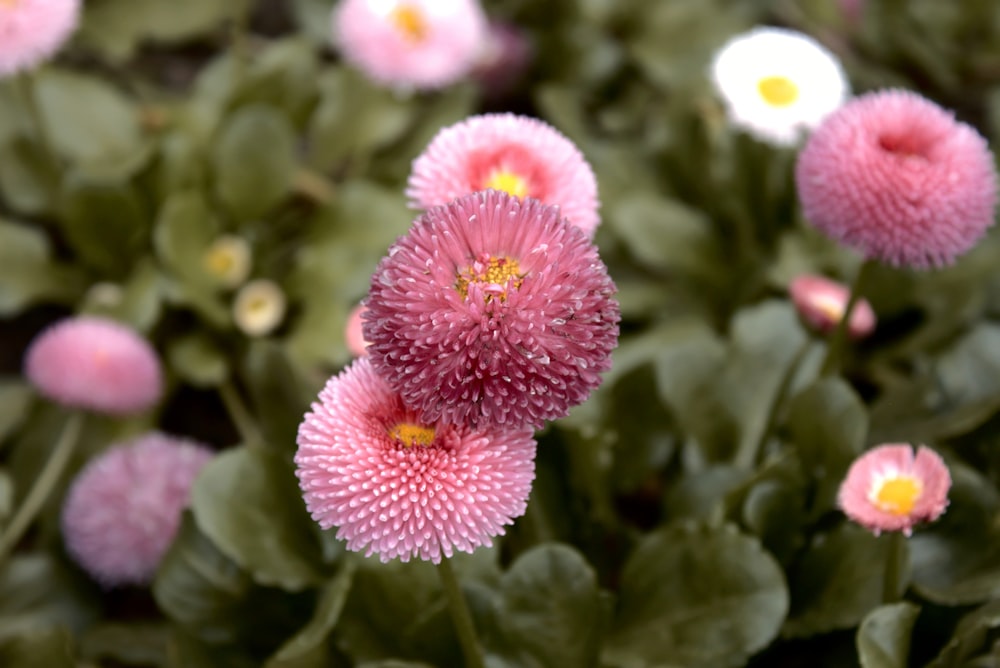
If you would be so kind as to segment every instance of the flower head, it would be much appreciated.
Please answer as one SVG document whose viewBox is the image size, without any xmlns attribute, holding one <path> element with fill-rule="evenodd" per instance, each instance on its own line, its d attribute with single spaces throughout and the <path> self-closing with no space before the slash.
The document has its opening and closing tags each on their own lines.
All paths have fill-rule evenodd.
<svg viewBox="0 0 1000 668">
<path fill-rule="evenodd" d="M 0 77 L 5 77 L 35 67 L 55 54 L 78 26 L 80 11 L 80 0 L 0 0 Z"/>
<path fill-rule="evenodd" d="M 818 275 L 804 274 L 795 278 L 789 286 L 789 292 L 793 302 L 802 318 L 812 327 L 821 333 L 826 334 L 834 330 L 842 319 L 850 297 L 850 291 L 845 285 Z M 848 334 L 853 338 L 858 339 L 866 337 L 875 329 L 876 316 L 869 302 L 861 297 L 852 310 L 847 329 Z"/>
<path fill-rule="evenodd" d="M 493 190 L 465 196 L 448 205 L 429 209 L 391 248 L 372 276 L 363 329 L 374 368 L 427 421 L 442 419 L 455 423 L 541 426 L 544 421 L 561 417 L 598 387 L 618 338 L 619 306 L 612 296 L 617 292 L 594 246 L 579 229 L 560 218 L 559 210 L 531 198 L 524 200 Z"/>
<path fill-rule="evenodd" d="M 475 430 L 442 422 L 423 422 L 374 372 L 368 358 L 359 358 L 339 375 L 330 379 L 300 426 L 295 461 L 307 508 L 322 528 L 337 527 L 337 538 L 347 541 L 347 549 L 379 554 L 381 560 L 418 558 L 436 563 L 457 551 L 470 552 L 480 546 L 490 546 L 492 537 L 504 534 L 504 527 L 524 512 L 534 476 L 535 443 L 530 430 Z"/>
<path fill-rule="evenodd" d="M 368 354 L 367 349 L 369 342 L 364 339 L 363 330 L 363 320 L 362 316 L 367 307 L 362 305 L 358 305 L 350 312 L 345 330 L 345 340 L 348 348 L 352 355 L 356 357 L 362 357 Z"/>
<path fill-rule="evenodd" d="M 212 456 L 212 451 L 198 443 L 153 432 L 110 448 L 92 460 L 80 473 L 71 485 L 65 501 L 62 516 L 62 528 L 67 549 L 77 562 L 97 580 L 107 586 L 148 583 L 176 533 L 183 509 L 187 506 L 192 485 L 197 475 Z"/>
<path fill-rule="evenodd" d="M 285 294 L 277 284 L 267 279 L 259 279 L 246 283 L 237 293 L 233 303 L 233 318 L 238 328 L 246 334 L 254 337 L 267 335 L 280 325 L 284 318 L 287 306 Z"/>
<path fill-rule="evenodd" d="M 450 85 L 468 74 L 474 65 L 486 33 L 486 18 L 477 0 L 342 0 L 332 15 L 334 33 L 346 59 L 375 81 L 385 85 L 423 89 L 434 89 Z"/>
<path fill-rule="evenodd" d="M 47 328 L 34 339 L 26 353 L 24 367 L 25 375 L 41 394 L 64 406 L 113 415 L 125 415 L 141 412 L 153 406 L 160 398 L 163 387 L 161 368 L 156 352 L 148 342 L 133 330 L 113 320 L 91 316 L 80 316 L 65 319 Z"/>
<path fill-rule="evenodd" d="M 227 288 L 234 288 L 240 285 L 246 280 L 250 273 L 252 261 L 252 250 L 248 241 L 242 237 L 234 235 L 223 235 L 218 238 L 208 247 L 203 257 L 203 265 L 209 276 L 220 285 Z"/>
<path fill-rule="evenodd" d="M 842 104 L 849 93 L 849 86 L 838 59 L 808 35 L 785 29 L 760 27 L 733 38 L 718 51 L 711 66 L 713 82 L 725 104 L 732 123 L 763 141 L 780 146 L 789 146 L 798 142 L 804 133 L 817 127 L 824 118 Z"/>
<path fill-rule="evenodd" d="M 592 238 L 599 221 L 596 179 L 589 165 L 574 144 L 551 126 L 537 119 L 509 114 L 489 114 L 472 117 L 439 131 L 422 154 L 414 162 L 406 193 L 413 208 L 423 209 L 446 204 L 461 196 L 490 188 L 503 191 L 520 198 L 531 197 L 550 205 L 559 205 L 562 215 Z"/>
<path fill-rule="evenodd" d="M 875 532 L 901 530 L 909 536 L 913 526 L 921 522 L 935 520 L 943 513 L 948 503 L 947 495 L 951 485 L 949 471 L 940 456 L 926 446 L 919 446 L 915 457 L 913 449 L 909 444 L 889 444 L 876 447 L 863 454 L 852 464 L 839 491 L 838 502 L 842 510 L 850 519 Z"/>
<path fill-rule="evenodd" d="M 970 126 L 955 120 L 951 113 L 913 92 L 889 90 L 860 95 L 829 117 L 811 137 L 797 160 L 796 182 L 805 217 L 824 233 L 872 258 L 894 265 L 920 269 L 948 265 L 973 246 L 993 223 L 997 197 L 997 178 L 993 157 L 984 139 Z"/>
</svg>

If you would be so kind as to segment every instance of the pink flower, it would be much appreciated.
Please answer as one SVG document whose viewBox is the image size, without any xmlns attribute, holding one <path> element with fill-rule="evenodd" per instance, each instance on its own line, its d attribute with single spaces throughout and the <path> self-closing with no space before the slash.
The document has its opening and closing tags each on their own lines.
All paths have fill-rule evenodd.
<svg viewBox="0 0 1000 668">
<path fill-rule="evenodd" d="M 142 412 L 153 406 L 160 398 L 163 385 L 159 360 L 153 347 L 136 332 L 122 324 L 101 317 L 80 316 L 65 319 L 49 327 L 36 337 L 26 353 L 25 374 L 38 391 L 49 399 L 71 408 L 77 408 L 113 415 L 126 415 Z"/>
<path fill-rule="evenodd" d="M 148 583 L 176 534 L 183 509 L 187 506 L 192 485 L 197 475 L 213 454 L 207 447 L 191 441 L 155 432 L 151 432 L 125 443 L 112 447 L 90 461 L 73 482 L 66 497 L 62 518 L 62 525 L 66 547 L 75 560 L 97 580 L 107 586 Z"/>
<path fill-rule="evenodd" d="M 345 330 L 345 340 L 349 351 L 356 357 L 366 356 L 368 354 L 367 349 L 369 342 L 365 340 L 362 329 L 363 325 L 362 315 L 367 308 L 362 305 L 358 305 L 350 312 Z"/>
<path fill-rule="evenodd" d="M 950 474 L 941 457 L 932 450 L 924 446 L 919 447 L 914 458 L 913 448 L 907 444 L 889 444 L 876 447 L 864 453 L 852 464 L 839 491 L 838 502 L 842 510 L 850 519 L 875 532 L 901 530 L 907 535 L 912 534 L 912 527 L 920 522 L 936 520 L 944 511 L 948 503 L 947 495 L 951 485 Z"/>
<path fill-rule="evenodd" d="M 55 54 L 77 27 L 80 11 L 80 0 L 0 0 L 0 78 L 25 70 L 32 69 Z"/>
<path fill-rule="evenodd" d="M 471 76 L 479 83 L 483 93 L 488 97 L 495 98 L 507 93 L 525 73 L 533 54 L 533 47 L 523 31 L 513 25 L 497 21 L 489 21 L 486 39 Z"/>
<path fill-rule="evenodd" d="M 490 188 L 505 191 L 520 198 L 531 197 L 561 208 L 561 215 L 592 237 L 599 222 L 596 180 L 590 166 L 573 143 L 552 127 L 536 119 L 510 114 L 488 114 L 473 117 L 440 130 L 425 150 L 414 162 L 406 193 L 413 208 L 424 209 L 448 203 L 463 195 Z"/>
<path fill-rule="evenodd" d="M 434 89 L 449 85 L 466 76 L 474 65 L 486 33 L 486 20 L 479 3 L 474 0 L 342 0 L 333 15 L 333 30 L 345 58 L 378 83 L 392 86 Z"/>
<path fill-rule="evenodd" d="M 997 196 L 997 179 L 993 159 L 985 141 L 972 127 L 956 121 L 951 113 L 912 92 L 889 90 L 862 95 L 829 116 L 812 135 L 799 157 L 795 172 L 798 190 L 806 218 L 829 236 L 862 252 L 866 256 L 897 266 L 904 265 L 919 269 L 950 264 L 978 241 L 993 222 Z"/>
<path fill-rule="evenodd" d="M 818 275 L 803 274 L 795 278 L 789 286 L 789 293 L 801 317 L 812 327 L 823 334 L 831 333 L 842 319 L 850 297 L 850 291 L 845 285 Z M 876 316 L 869 302 L 861 297 L 853 308 L 847 331 L 852 338 L 859 339 L 866 337 L 874 331 L 876 324 Z"/>
<path fill-rule="evenodd" d="M 368 358 L 359 358 L 339 375 L 331 378 L 301 425 L 298 433 L 297 472 L 308 511 L 324 530 L 336 526 L 338 539 L 346 540 L 349 550 L 377 553 L 383 562 L 397 557 L 406 562 L 413 556 L 436 563 L 456 551 L 471 552 L 482 545 L 490 546 L 492 537 L 504 534 L 504 527 L 524 512 L 534 476 L 535 443 L 530 430 L 475 430 L 442 422 L 422 422 L 375 373 Z"/>
<path fill-rule="evenodd" d="M 372 276 L 363 329 L 374 368 L 427 421 L 442 420 L 473 425 L 535 426 L 566 415 L 570 407 L 584 401 L 601 382 L 601 373 L 609 368 L 618 337 L 619 307 L 613 296 L 617 291 L 595 247 L 580 230 L 561 218 L 559 210 L 532 199 L 522 200 L 492 189 L 463 197 L 448 205 L 429 209 L 391 248 Z"/>
</svg>

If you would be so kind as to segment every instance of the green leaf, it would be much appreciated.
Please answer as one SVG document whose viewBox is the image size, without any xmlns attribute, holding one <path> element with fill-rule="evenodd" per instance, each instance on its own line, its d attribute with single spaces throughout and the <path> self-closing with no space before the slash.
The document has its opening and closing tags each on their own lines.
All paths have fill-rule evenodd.
<svg viewBox="0 0 1000 668">
<path fill-rule="evenodd" d="M 153 257 L 144 257 L 137 262 L 130 276 L 124 284 L 102 283 L 93 285 L 86 295 L 87 301 L 80 306 L 81 313 L 94 313 L 130 324 L 138 331 L 148 333 L 158 321 L 162 312 L 165 293 L 165 282 Z"/>
<path fill-rule="evenodd" d="M 80 657 L 97 665 L 114 664 L 153 666 L 167 666 L 169 630 L 165 623 L 135 622 L 124 623 L 112 622 L 105 622 L 89 628 L 80 640 Z"/>
<path fill-rule="evenodd" d="M 198 333 L 172 339 L 168 344 L 167 355 L 171 368 L 185 381 L 197 387 L 215 387 L 225 381 L 229 373 L 228 362 L 226 356 L 209 337 Z"/>
<path fill-rule="evenodd" d="M 14 315 L 30 305 L 43 301 L 71 302 L 79 296 L 83 279 L 75 268 L 52 261 L 49 239 L 40 229 L 19 224 L 7 222 L 0 219 L 0 315 L 7 316 Z"/>
<path fill-rule="evenodd" d="M 865 617 L 857 631 L 856 642 L 862 668 L 907 668 L 912 630 L 920 609 L 914 604 L 904 602 L 878 607 Z"/>
<path fill-rule="evenodd" d="M 217 235 L 219 226 L 203 195 L 196 191 L 181 191 L 170 195 L 161 205 L 154 226 L 154 246 L 161 261 L 177 276 L 195 286 L 204 287 L 211 284 L 211 278 L 205 269 L 205 253 Z"/>
<path fill-rule="evenodd" d="M 13 556 L 0 574 L 0 639 L 9 639 L 44 627 L 61 627 L 78 631 L 92 623 L 99 613 L 99 603 L 92 589 L 88 587 L 68 569 L 66 564 L 45 553 Z"/>
<path fill-rule="evenodd" d="M 247 221 L 264 216 L 287 196 L 291 188 L 295 162 L 294 152 L 295 138 L 293 129 L 286 118 L 268 105 L 252 105 L 239 109 L 227 119 L 213 148 L 212 161 L 217 195 L 229 211 L 240 221 Z"/>
<path fill-rule="evenodd" d="M 287 354 L 281 345 L 272 341 L 260 340 L 252 342 L 244 361 L 244 378 L 251 397 L 253 410 L 268 446 L 277 451 L 290 452 L 294 450 L 298 428 L 313 396 L 320 391 L 318 387 L 312 392 L 306 393 L 301 385 L 294 369 L 289 362 Z"/>
<path fill-rule="evenodd" d="M 38 627 L 24 630 L 21 635 L 0 640 L 0 664 L 9 668 L 76 668 L 72 638 L 66 629 L 57 627 Z"/>
<path fill-rule="evenodd" d="M 281 587 L 289 591 L 298 591 L 323 581 L 320 552 L 291 467 L 270 451 L 243 446 L 224 451 L 207 464 L 196 481 L 192 491 L 191 508 L 199 529 L 214 542 L 224 554 L 250 573 L 257 583 Z"/>
<path fill-rule="evenodd" d="M 951 639 L 936 658 L 925 668 L 955 668 L 961 666 L 971 666 L 967 660 L 989 649 L 989 645 L 993 644 L 991 639 L 1000 627 L 1000 601 L 992 601 L 966 615 L 960 620 Z"/>
<path fill-rule="evenodd" d="M 741 534 L 729 526 L 717 529 L 671 526 L 657 531 L 646 537 L 629 558 L 622 573 L 615 630 L 605 648 L 604 661 L 613 666 L 656 665 L 669 666 L 739 666 L 774 639 L 788 610 L 788 593 L 781 568 L 755 539 Z"/>
<path fill-rule="evenodd" d="M 0 193 L 13 210 L 21 214 L 34 215 L 50 212 L 55 208 L 59 186 L 59 173 L 49 156 L 37 142 L 32 142 L 23 137 L 17 137 L 8 143 L 0 145 Z"/>
<path fill-rule="evenodd" d="M 234 107 L 256 103 L 269 105 L 274 108 L 282 110 L 297 127 L 303 126 L 317 96 L 317 81 L 320 76 L 317 50 L 309 41 L 298 36 L 288 38 L 276 40 L 266 45 L 255 57 L 249 69 L 235 91 L 230 103 Z M 352 90 L 350 94 L 355 95 L 356 91 Z"/>
<path fill-rule="evenodd" d="M 25 417 L 34 395 L 33 389 L 24 381 L 16 377 L 2 376 L 0 380 L 0 444 L 19 427 Z"/>
</svg>

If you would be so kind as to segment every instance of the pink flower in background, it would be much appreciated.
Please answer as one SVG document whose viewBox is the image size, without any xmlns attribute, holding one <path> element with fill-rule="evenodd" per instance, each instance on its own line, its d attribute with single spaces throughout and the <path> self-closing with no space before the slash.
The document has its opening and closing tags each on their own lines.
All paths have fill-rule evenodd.
<svg viewBox="0 0 1000 668">
<path fill-rule="evenodd" d="M 359 358 L 339 375 L 331 378 L 299 428 L 295 460 L 306 507 L 323 529 L 337 527 L 337 538 L 347 541 L 348 550 L 377 553 L 383 562 L 399 557 L 403 562 L 415 557 L 436 563 L 457 551 L 471 552 L 480 546 L 490 546 L 492 537 L 504 534 L 504 527 L 524 512 L 534 476 L 535 443 L 531 430 L 474 430 L 468 427 L 420 420 L 373 370 L 368 358 Z"/>
<path fill-rule="evenodd" d="M 474 66 L 486 34 L 486 19 L 478 2 L 474 0 L 342 0 L 333 13 L 334 35 L 346 59 L 376 82 L 384 85 L 422 89 L 434 89 L 449 85 L 466 76 Z"/>
<path fill-rule="evenodd" d="M 362 315 L 367 308 L 362 305 L 358 305 L 353 309 L 349 315 L 345 331 L 345 339 L 348 350 L 356 357 L 366 356 L 368 343 L 364 338 L 362 329 L 363 325 Z"/>
<path fill-rule="evenodd" d="M 192 485 L 201 469 L 214 454 L 207 447 L 191 441 L 154 432 L 110 448 L 90 461 L 73 482 L 66 497 L 62 515 L 64 539 L 69 554 L 98 581 L 107 586 L 149 583 L 176 533 L 183 509 L 187 506 Z"/>
<path fill-rule="evenodd" d="M 509 91 L 525 73 L 532 58 L 533 48 L 526 34 L 515 25 L 497 21 L 489 21 L 486 39 L 480 51 L 472 76 L 479 84 L 485 95 L 489 97 L 498 97 Z"/>
<path fill-rule="evenodd" d="M 824 233 L 872 258 L 894 265 L 921 269 L 947 265 L 974 246 L 993 223 L 997 197 L 997 178 L 993 158 L 985 140 L 971 126 L 956 121 L 951 113 L 915 93 L 897 89 L 861 95 L 830 116 L 812 135 L 796 162 L 796 182 L 805 217 Z"/>
<path fill-rule="evenodd" d="M 163 383 L 159 358 L 150 343 L 127 326 L 106 318 L 79 316 L 65 319 L 47 328 L 34 339 L 27 351 L 24 366 L 25 374 L 39 393 L 56 402 L 71 408 L 79 408 L 112 415 L 134 414 L 151 408 L 161 397 Z"/>
<path fill-rule="evenodd" d="M 0 78 L 25 70 L 32 69 L 55 54 L 78 26 L 80 10 L 80 0 L 0 0 Z"/>
<path fill-rule="evenodd" d="M 939 455 L 925 446 L 919 446 L 915 457 L 913 449 L 909 444 L 889 444 L 876 447 L 864 453 L 852 464 L 839 491 L 838 502 L 844 513 L 852 520 L 876 533 L 883 531 L 902 531 L 907 535 L 911 534 L 913 526 L 921 522 L 936 520 L 947 507 L 951 478 L 947 467 Z"/>
<path fill-rule="evenodd" d="M 488 114 L 472 117 L 439 131 L 425 150 L 414 162 L 406 193 L 413 208 L 423 209 L 446 204 L 461 196 L 490 188 L 503 191 L 520 198 L 531 197 L 560 207 L 562 215 L 592 238 L 599 222 L 596 179 L 591 168 L 574 144 L 551 126 L 537 119 L 509 114 Z"/>
<path fill-rule="evenodd" d="M 492 190 L 465 196 L 448 205 L 429 209 L 391 248 L 372 276 L 363 329 L 374 368 L 424 419 L 476 425 L 541 426 L 545 421 L 565 416 L 571 407 L 584 401 L 600 383 L 618 339 L 619 306 L 613 297 L 616 289 L 592 242 L 577 228 L 561 218 L 559 209 L 529 198 L 523 201 L 506 193 Z"/>
<path fill-rule="evenodd" d="M 836 328 L 843 316 L 850 297 L 850 291 L 845 285 L 818 275 L 807 274 L 796 277 L 789 286 L 789 293 L 800 315 L 811 327 L 824 334 L 830 333 Z M 872 334 L 876 325 L 876 316 L 869 302 L 863 298 L 858 300 L 853 309 L 848 325 L 847 332 L 853 339 L 860 339 Z"/>
</svg>

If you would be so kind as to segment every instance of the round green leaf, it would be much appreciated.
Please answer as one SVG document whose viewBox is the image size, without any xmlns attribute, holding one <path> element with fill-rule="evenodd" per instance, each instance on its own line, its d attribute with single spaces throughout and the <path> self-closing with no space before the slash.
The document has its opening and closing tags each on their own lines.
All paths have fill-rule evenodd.
<svg viewBox="0 0 1000 668">
<path fill-rule="evenodd" d="M 907 668 L 909 654 L 911 633 L 919 611 L 919 607 L 910 603 L 904 602 L 880 607 L 872 611 L 863 621 L 857 632 L 856 643 L 862 668 Z"/>
<path fill-rule="evenodd" d="M 225 354 L 207 337 L 200 334 L 195 334 L 174 339 L 168 344 L 167 357 L 172 368 L 186 381 L 197 387 L 213 387 L 222 383 L 228 377 L 228 364 Z"/>
<path fill-rule="evenodd" d="M 49 239 L 41 229 L 0 220 L 0 315 L 14 315 L 26 307 L 40 301 L 71 301 L 79 295 L 82 279 L 77 269 L 52 261 Z"/>
<path fill-rule="evenodd" d="M 154 225 L 154 245 L 160 260 L 178 276 L 194 285 L 204 286 L 209 284 L 210 278 L 204 268 L 204 254 L 217 235 L 218 225 L 204 197 L 198 191 L 182 191 L 170 195 L 161 206 Z"/>
</svg>

